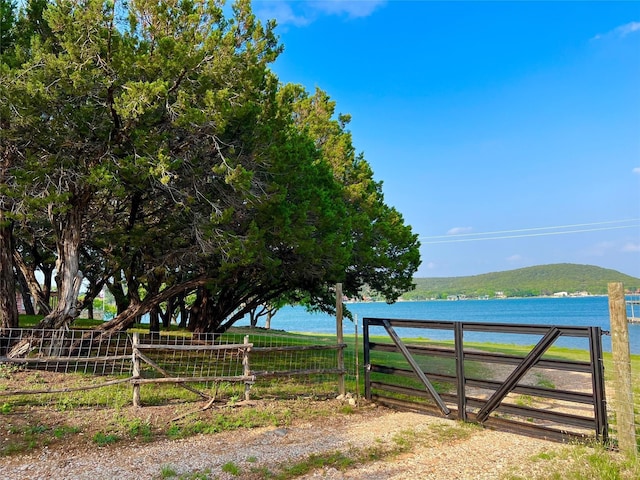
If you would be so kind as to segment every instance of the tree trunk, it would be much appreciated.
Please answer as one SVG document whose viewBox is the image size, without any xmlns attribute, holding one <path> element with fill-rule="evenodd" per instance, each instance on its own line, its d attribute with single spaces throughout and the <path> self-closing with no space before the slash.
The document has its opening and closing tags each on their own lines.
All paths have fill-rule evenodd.
<svg viewBox="0 0 640 480">
<path fill-rule="evenodd" d="M 113 332 L 125 330 L 135 323 L 136 319 L 148 312 L 154 307 L 165 301 L 173 296 L 183 293 L 192 291 L 195 288 L 205 284 L 208 279 L 200 277 L 168 288 L 154 296 L 146 298 L 143 302 L 133 301 L 126 309 L 111 320 L 99 326 L 96 330 L 107 332 Z"/>
<path fill-rule="evenodd" d="M 80 313 L 77 308 L 78 296 L 83 279 L 83 275 L 79 268 L 80 258 L 80 248 L 83 219 L 86 206 L 90 198 L 90 193 L 86 191 L 83 195 L 77 196 L 66 216 L 59 232 L 57 241 L 56 282 L 58 290 L 58 302 L 55 309 L 38 324 L 36 328 L 47 329 L 54 329 L 67 328 Z"/>
<path fill-rule="evenodd" d="M 16 298 L 16 288 L 13 261 L 13 255 L 12 226 L 11 222 L 5 221 L 4 214 L 0 209 L 0 330 L 18 327 L 18 323 L 19 319 Z"/>
<path fill-rule="evenodd" d="M 250 311 L 250 327 L 254 328 L 257 326 L 258 318 L 257 309 L 254 309 Z"/>
<path fill-rule="evenodd" d="M 195 333 L 219 333 L 220 326 L 224 317 L 220 312 L 218 307 L 210 291 L 204 286 L 198 288 L 196 299 L 190 313 L 189 320 L 188 329 Z"/>
<path fill-rule="evenodd" d="M 51 312 L 51 308 L 49 304 L 49 297 L 48 292 L 42 289 L 37 279 L 33 268 L 30 268 L 24 261 L 18 252 L 14 252 L 14 262 L 19 271 L 20 275 L 24 280 L 25 284 L 28 289 L 31 298 L 37 308 L 37 312 L 40 314 L 46 315 Z M 46 275 L 45 277 L 45 285 L 46 283 Z"/>
<path fill-rule="evenodd" d="M 180 320 L 179 324 L 179 328 L 186 328 L 189 316 L 189 313 L 186 307 L 185 300 L 185 295 L 181 294 L 179 297 Z"/>
<path fill-rule="evenodd" d="M 150 333 L 159 333 L 160 331 L 160 318 L 158 310 L 158 306 L 152 308 L 149 312 L 149 323 L 150 321 L 149 329 Z"/>
<path fill-rule="evenodd" d="M 16 269 L 17 281 L 22 298 L 22 300 L 25 312 L 28 315 L 35 315 L 35 311 L 30 293 L 28 284 L 27 283 L 19 269 Z"/>
</svg>

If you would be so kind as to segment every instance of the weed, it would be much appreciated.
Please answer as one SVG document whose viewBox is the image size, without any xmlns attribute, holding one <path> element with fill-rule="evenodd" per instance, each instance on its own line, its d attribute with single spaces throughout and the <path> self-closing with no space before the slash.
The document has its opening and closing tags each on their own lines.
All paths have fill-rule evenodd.
<svg viewBox="0 0 640 480">
<path fill-rule="evenodd" d="M 122 419 L 118 422 L 125 427 L 128 433 L 129 437 L 134 438 L 140 438 L 146 442 L 150 442 L 153 440 L 152 425 L 148 420 L 143 422 L 142 420 L 138 418 L 131 419 L 133 420 Z"/>
<path fill-rule="evenodd" d="M 544 474 L 533 474 L 527 464 L 518 467 L 522 473 L 518 472 L 510 474 L 507 478 L 511 480 L 572 480 L 633 479 L 640 478 L 640 458 L 636 459 L 625 458 L 618 453 L 607 449 L 601 445 L 596 444 L 592 445 L 573 445 L 557 451 L 543 452 L 531 458 L 531 462 L 536 463 L 544 462 Z"/>
<path fill-rule="evenodd" d="M 168 428 L 167 432 L 167 436 L 171 439 L 177 439 L 182 437 L 182 430 L 179 425 L 173 424 Z"/>
<path fill-rule="evenodd" d="M 4 402 L 0 407 L 0 414 L 8 414 L 12 412 L 13 410 L 13 406 L 9 403 Z"/>
<path fill-rule="evenodd" d="M 20 366 L 14 364 L 8 363 L 3 363 L 1 364 L 0 365 L 0 378 L 9 379 L 11 379 L 12 375 L 19 371 L 21 369 Z"/>
<path fill-rule="evenodd" d="M 356 462 L 341 452 L 337 451 L 320 454 L 312 454 L 303 461 L 286 466 L 281 473 L 275 477 L 279 480 L 283 480 L 298 477 L 306 474 L 316 469 L 327 467 L 333 467 L 342 471 Z"/>
<path fill-rule="evenodd" d="M 176 477 L 177 473 L 175 469 L 170 465 L 163 465 L 161 468 L 161 478 L 165 479 L 170 478 Z"/>
<path fill-rule="evenodd" d="M 57 402 L 56 405 L 56 410 L 61 411 L 70 411 L 77 407 L 76 406 L 72 399 L 68 396 L 61 396 Z"/>
<path fill-rule="evenodd" d="M 98 446 L 104 446 L 115 443 L 119 441 L 119 437 L 114 434 L 106 434 L 102 432 L 99 432 L 94 435 L 93 440 Z"/>
<path fill-rule="evenodd" d="M 246 461 L 249 463 L 253 463 L 257 462 L 257 457 L 253 456 L 251 456 L 246 459 Z"/>
<path fill-rule="evenodd" d="M 27 428 L 25 432 L 27 435 L 40 434 L 41 434 L 47 431 L 48 429 L 49 428 L 43 425 L 34 425 L 36 426 L 31 426 Z"/>
<path fill-rule="evenodd" d="M 536 386 L 551 389 L 555 389 L 556 387 L 555 383 L 551 380 L 546 377 L 545 375 L 539 372 L 535 372 L 534 375 L 536 379 Z"/>
<path fill-rule="evenodd" d="M 520 406 L 530 407 L 533 406 L 534 402 L 533 397 L 529 395 L 519 395 L 516 400 L 516 404 Z"/>
<path fill-rule="evenodd" d="M 81 432 L 81 428 L 77 427 L 63 426 L 58 426 L 60 427 L 56 427 L 53 431 L 53 434 L 56 439 L 60 439 L 70 434 L 75 434 Z"/>
<path fill-rule="evenodd" d="M 222 467 L 222 471 L 226 473 L 228 473 L 232 475 L 237 476 L 240 474 L 240 469 L 235 463 L 231 462 L 226 462 Z"/>
</svg>

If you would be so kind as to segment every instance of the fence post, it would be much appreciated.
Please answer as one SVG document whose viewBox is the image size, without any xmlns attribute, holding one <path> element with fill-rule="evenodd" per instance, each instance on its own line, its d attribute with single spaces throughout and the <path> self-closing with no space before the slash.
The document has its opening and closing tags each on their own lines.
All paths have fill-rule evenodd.
<svg viewBox="0 0 640 480">
<path fill-rule="evenodd" d="M 343 372 L 339 374 L 339 382 L 338 387 L 340 395 L 346 395 L 344 367 L 344 351 L 342 345 L 344 343 L 343 334 L 343 301 L 342 284 L 337 282 L 336 287 L 336 324 L 337 342 L 339 346 L 337 350 L 337 368 Z"/>
<path fill-rule="evenodd" d="M 133 392 L 133 407 L 141 407 L 140 396 L 140 384 L 135 382 L 140 376 L 140 362 L 138 344 L 139 346 L 139 333 L 135 332 L 132 335 L 132 362 Z"/>
<path fill-rule="evenodd" d="M 249 345 L 249 335 L 245 335 L 244 340 L 245 347 L 243 350 L 243 358 L 242 362 L 243 366 L 243 375 L 247 378 L 250 374 L 249 351 L 248 343 Z M 249 381 L 245 381 L 245 385 L 244 396 L 245 401 L 250 401 L 250 389 L 251 385 Z"/>
<path fill-rule="evenodd" d="M 614 376 L 615 404 L 617 430 L 619 447 L 621 451 L 633 457 L 637 456 L 637 449 L 635 436 L 634 413 L 633 394 L 631 378 L 631 364 L 629 342 L 628 324 L 626 312 L 626 307 L 623 284 L 618 282 L 608 284 L 609 307 L 612 342 L 612 349 Z"/>
</svg>

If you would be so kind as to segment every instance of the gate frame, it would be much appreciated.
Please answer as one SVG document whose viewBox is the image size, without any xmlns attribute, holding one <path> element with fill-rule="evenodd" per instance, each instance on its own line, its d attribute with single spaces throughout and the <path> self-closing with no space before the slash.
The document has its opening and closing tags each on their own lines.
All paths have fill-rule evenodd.
<svg viewBox="0 0 640 480">
<path fill-rule="evenodd" d="M 453 414 L 433 387 L 429 379 L 412 356 L 410 351 L 393 328 L 419 328 L 454 331 L 454 349 L 443 351 L 443 355 L 455 358 L 455 379 L 457 403 L 457 419 L 468 422 L 466 387 L 467 381 L 464 372 L 465 357 L 481 361 L 516 365 L 514 369 L 475 414 L 475 422 L 483 424 L 487 422 L 491 413 L 501 405 L 503 399 L 518 386 L 519 382 L 533 366 L 539 366 L 591 374 L 592 393 L 582 395 L 591 399 L 588 403 L 594 407 L 593 423 L 588 425 L 594 429 L 596 441 L 608 442 L 608 425 L 606 407 L 602 339 L 603 332 L 600 327 L 512 324 L 456 321 L 424 320 L 413 320 L 364 317 L 363 322 L 364 362 L 365 370 L 365 399 L 372 401 L 371 374 L 372 368 L 370 351 L 383 346 L 371 342 L 369 330 L 371 326 L 383 326 L 394 343 L 396 351 L 402 353 L 414 372 L 438 407 L 441 414 L 450 419 Z M 515 357 L 506 355 L 476 352 L 465 352 L 463 340 L 465 331 L 492 333 L 505 333 L 538 335 L 542 337 L 531 351 L 524 357 Z M 552 360 L 542 360 L 542 356 L 547 350 L 560 336 L 588 338 L 590 362 L 583 362 Z M 563 439 L 570 434 L 541 426 L 536 426 L 533 430 L 542 430 Z M 556 390 L 557 395 L 569 399 L 575 392 Z M 501 419 L 500 422 L 525 427 L 523 423 Z M 585 422 L 587 417 L 578 417 L 575 421 Z M 574 416 L 566 415 L 568 421 Z M 530 387 L 535 394 L 536 387 Z M 496 423 L 493 417 L 491 423 Z M 565 414 L 557 414 L 561 417 Z"/>
</svg>

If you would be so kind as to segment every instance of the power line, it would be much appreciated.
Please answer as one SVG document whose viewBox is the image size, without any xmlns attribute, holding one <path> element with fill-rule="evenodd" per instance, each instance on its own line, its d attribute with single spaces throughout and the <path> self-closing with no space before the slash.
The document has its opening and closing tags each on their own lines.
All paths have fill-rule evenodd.
<svg viewBox="0 0 640 480">
<path fill-rule="evenodd" d="M 496 235 L 497 234 L 514 233 L 543 230 L 562 229 L 579 227 L 600 225 L 620 223 L 636 222 L 640 219 L 628 219 L 626 220 L 619 220 L 587 223 L 563 225 L 559 226 L 539 227 L 520 229 L 494 231 L 486 232 L 454 234 L 434 236 L 424 236 L 419 238 L 426 240 L 433 239 L 458 237 L 469 236 Z"/>
<path fill-rule="evenodd" d="M 438 244 L 467 242 L 493 240 L 531 237 L 572 234 L 577 233 L 612 230 L 616 229 L 639 228 L 640 224 L 623 225 L 584 229 L 572 230 L 568 230 L 556 232 L 551 231 L 538 233 L 530 233 L 518 235 L 510 235 L 470 238 L 459 238 L 464 237 L 484 235 L 493 235 L 505 233 L 512 233 L 541 230 L 546 230 L 562 228 L 568 228 L 580 226 L 598 225 L 609 223 L 620 223 L 619 222 L 603 222 L 587 224 L 582 224 L 553 227 L 543 227 L 527 229 L 511 230 L 470 234 L 463 234 L 444 236 L 420 237 L 420 240 L 428 240 L 433 239 L 446 238 L 446 240 L 424 241 L 423 244 Z"/>
</svg>

